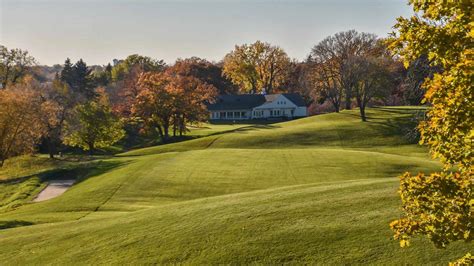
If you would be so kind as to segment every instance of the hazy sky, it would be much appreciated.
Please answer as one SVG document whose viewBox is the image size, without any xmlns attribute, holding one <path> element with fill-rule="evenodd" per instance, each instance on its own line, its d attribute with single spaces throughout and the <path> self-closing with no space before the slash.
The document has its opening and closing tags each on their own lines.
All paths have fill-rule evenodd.
<svg viewBox="0 0 474 266">
<path fill-rule="evenodd" d="M 218 61 L 237 44 L 248 43 L 261 40 L 283 47 L 290 57 L 302 60 L 307 56 L 312 46 L 327 36 L 343 30 L 354 29 L 386 36 L 398 16 L 410 16 L 411 10 L 404 0 L 231 0 L 83 0 L 0 0 L 0 44 L 13 48 L 27 49 L 41 64 L 63 63 L 67 56 L 75 61 L 82 57 L 88 64 L 106 64 L 115 58 L 120 59 L 132 54 L 137 53 L 165 60 L 168 64 L 180 57 L 198 56 L 210 60 Z"/>
</svg>

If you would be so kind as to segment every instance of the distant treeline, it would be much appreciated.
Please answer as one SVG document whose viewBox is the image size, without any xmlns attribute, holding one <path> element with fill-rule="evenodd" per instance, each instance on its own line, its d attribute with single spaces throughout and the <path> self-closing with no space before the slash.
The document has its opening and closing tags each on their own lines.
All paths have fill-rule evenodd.
<svg viewBox="0 0 474 266">
<path fill-rule="evenodd" d="M 184 135 L 189 124 L 203 122 L 208 119 L 207 104 L 213 102 L 216 96 L 220 94 L 293 92 L 301 94 L 312 112 L 359 108 L 362 120 L 366 120 L 365 108 L 371 104 L 386 105 L 419 105 L 424 95 L 421 85 L 425 78 L 440 70 L 430 66 L 426 56 L 422 56 L 406 68 L 397 57 L 389 52 L 384 40 L 372 34 L 350 30 L 327 37 L 313 47 L 305 61 L 292 60 L 281 47 L 260 41 L 250 44 L 237 45 L 218 63 L 195 57 L 177 60 L 173 65 L 168 65 L 162 60 L 135 54 L 101 66 L 89 66 L 81 59 L 74 63 L 67 57 L 63 65 L 45 66 L 38 65 L 35 60 L 27 51 L 0 46 L 0 163 L 12 156 L 32 151 L 39 146 L 53 156 L 66 147 L 78 147 L 91 153 L 119 142 L 125 148 L 143 144 L 144 139 L 166 142 L 172 138 Z"/>
</svg>

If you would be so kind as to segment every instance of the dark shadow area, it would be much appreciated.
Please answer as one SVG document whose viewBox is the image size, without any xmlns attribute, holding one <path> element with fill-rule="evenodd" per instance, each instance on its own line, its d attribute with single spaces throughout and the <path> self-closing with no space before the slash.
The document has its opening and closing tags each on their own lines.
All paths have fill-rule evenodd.
<svg viewBox="0 0 474 266">
<path fill-rule="evenodd" d="M 9 221 L 0 221 L 0 230 L 12 228 L 18 227 L 25 226 L 33 225 L 34 223 L 26 221 L 16 220 L 13 220 Z"/>
<path fill-rule="evenodd" d="M 146 147 L 141 148 L 160 147 L 165 147 L 168 145 L 190 140 L 198 139 L 207 137 L 218 136 L 225 134 L 232 133 L 248 132 L 259 129 L 274 129 L 282 127 L 280 126 L 269 124 L 256 124 L 239 128 L 233 129 L 217 132 L 211 134 L 200 136 L 187 136 L 177 137 L 170 141 L 152 146 Z M 134 157 L 141 156 L 144 154 L 130 155 L 123 155 L 117 154 L 116 157 Z M 214 139 L 212 142 L 201 149 L 205 149 L 212 145 L 217 139 Z"/>
<path fill-rule="evenodd" d="M 107 162 L 100 160 L 91 161 L 86 163 L 79 164 L 74 166 L 70 166 L 62 168 L 48 170 L 37 173 L 31 175 L 23 176 L 11 179 L 0 180 L 0 184 L 12 184 L 22 182 L 30 178 L 35 176 L 39 177 L 42 182 L 50 180 L 70 179 L 81 180 L 86 176 L 87 176 L 91 173 L 95 173 L 100 174 L 108 171 L 114 168 L 127 164 L 129 162 Z"/>
<path fill-rule="evenodd" d="M 381 106 L 375 106 L 370 108 L 373 109 L 387 112 L 394 113 L 415 113 L 413 112 L 420 111 L 425 112 L 427 109 L 427 107 L 423 106 L 419 106 L 411 108 L 401 108 L 397 107 L 397 108 Z"/>
<path fill-rule="evenodd" d="M 51 180 L 72 179 L 76 180 L 75 185 L 85 180 L 90 177 L 96 176 L 102 174 L 111 170 L 125 165 L 129 163 L 129 161 L 125 162 L 116 162 L 104 161 L 98 160 L 100 161 L 94 161 L 90 163 L 83 164 L 72 167 L 51 170 L 35 175 L 40 178 L 42 182 Z"/>
<path fill-rule="evenodd" d="M 281 128 L 281 126 L 279 126 L 268 124 L 256 124 L 258 125 L 254 125 L 240 128 L 233 130 L 229 131 L 232 132 L 237 132 L 235 133 L 241 132 L 245 132 L 252 131 L 258 129 L 270 129 Z M 218 132 L 221 133 L 225 133 L 223 132 Z"/>
<path fill-rule="evenodd" d="M 233 125 L 246 124 L 255 125 L 272 124 L 286 121 L 290 121 L 292 119 L 275 118 L 271 118 L 273 119 L 261 119 L 241 120 L 213 120 L 209 121 L 210 124 L 217 125 Z"/>
<path fill-rule="evenodd" d="M 121 167 L 129 163 L 130 161 L 121 162 L 115 161 L 95 161 L 90 163 L 73 166 L 51 170 L 28 176 L 21 177 L 21 178 L 0 183 L 1 187 L 0 191 L 4 191 L 6 194 L 0 197 L 0 213 L 13 211 L 30 202 L 39 192 L 37 189 L 40 185 L 52 180 L 74 180 L 74 186 L 90 178 L 103 174 L 116 168 Z M 24 225 L 20 223 L 3 225 L 7 228 L 22 226 Z M 19 193 L 7 194 L 14 189 L 20 189 Z M 37 181 L 30 182 L 30 178 L 35 180 Z M 3 222 L 0 219 L 0 228 Z M 25 186 L 19 182 L 25 182 Z"/>
</svg>

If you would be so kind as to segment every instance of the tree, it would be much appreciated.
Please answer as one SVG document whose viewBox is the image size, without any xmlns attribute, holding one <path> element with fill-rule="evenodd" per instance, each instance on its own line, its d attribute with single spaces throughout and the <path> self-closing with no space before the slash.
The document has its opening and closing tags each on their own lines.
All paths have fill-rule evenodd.
<svg viewBox="0 0 474 266">
<path fill-rule="evenodd" d="M 422 102 L 424 97 L 425 91 L 422 85 L 426 78 L 432 78 L 435 72 L 440 72 L 439 67 L 431 66 L 427 56 L 422 54 L 421 56 L 412 62 L 411 62 L 406 71 L 406 74 L 403 81 L 401 85 L 401 96 L 405 104 L 412 105 L 420 105 Z"/>
<path fill-rule="evenodd" d="M 60 75 L 61 81 L 66 83 L 71 89 L 78 99 L 78 103 L 86 100 L 90 100 L 96 96 L 94 89 L 96 87 L 94 83 L 95 79 L 93 75 L 92 76 L 92 71 L 82 59 L 78 60 L 73 66 L 69 58 L 67 58 L 64 65 Z"/>
<path fill-rule="evenodd" d="M 72 146 L 79 147 L 87 151 L 88 151 L 91 156 L 96 148 L 104 148 L 112 145 L 118 141 L 124 136 L 124 132 L 122 128 L 122 123 L 112 113 L 109 104 L 107 96 L 103 90 L 100 90 L 98 98 L 76 106 L 75 110 L 74 117 L 68 120 L 66 126 L 66 136 L 64 140 L 65 144 Z"/>
<path fill-rule="evenodd" d="M 308 61 L 310 77 L 315 91 L 321 102 L 328 100 L 330 101 L 334 108 L 335 112 L 339 112 L 340 111 L 343 93 L 343 88 L 340 82 L 337 78 L 337 74 L 336 74 L 333 60 L 326 59 L 322 60 L 309 58 Z"/>
<path fill-rule="evenodd" d="M 92 72 L 88 67 L 86 63 L 81 59 L 73 66 L 74 83 L 72 87 L 75 92 L 84 97 L 88 100 L 92 99 L 95 95 L 94 88 Z"/>
<path fill-rule="evenodd" d="M 0 89 L 5 89 L 9 85 L 14 84 L 20 80 L 27 72 L 29 68 L 36 64 L 35 59 L 27 53 L 29 51 L 18 49 L 12 49 L 8 50 L 6 46 L 0 45 Z"/>
<path fill-rule="evenodd" d="M 258 41 L 252 44 L 236 45 L 233 51 L 226 55 L 224 59 L 224 63 L 223 74 L 227 77 L 235 84 L 241 88 L 241 91 L 255 93 L 261 89 L 265 89 L 267 93 L 272 93 L 273 89 L 279 85 L 285 79 L 287 67 L 290 62 L 289 58 L 282 48 L 264 42 Z"/>
<path fill-rule="evenodd" d="M 138 80 L 140 75 L 146 72 L 161 72 L 167 67 L 163 60 L 156 60 L 146 56 L 134 54 L 129 56 L 125 60 L 119 61 L 118 60 L 116 65 L 110 69 L 110 74 L 112 83 L 108 88 L 114 112 L 125 118 L 130 118 L 132 104 L 139 92 Z M 109 66 L 105 69 L 108 71 Z"/>
<path fill-rule="evenodd" d="M 147 56 L 143 56 L 136 54 L 134 54 L 129 56 L 116 65 L 111 69 L 111 76 L 113 81 L 119 81 L 125 79 L 128 74 L 135 68 L 140 68 L 142 72 L 159 71 L 163 71 L 166 67 L 166 63 L 162 60 L 157 60 Z"/>
<path fill-rule="evenodd" d="M 70 88 L 64 83 L 60 81 L 59 76 L 50 84 L 42 86 L 42 88 L 39 93 L 41 94 L 41 104 L 42 112 L 41 121 L 44 127 L 45 132 L 43 138 L 48 150 L 49 157 L 53 158 L 57 151 L 57 147 L 61 144 L 65 121 L 70 117 L 75 104 L 74 96 L 71 92 Z"/>
<path fill-rule="evenodd" d="M 352 68 L 348 64 L 350 58 L 357 57 L 362 57 L 371 52 L 377 43 L 377 39 L 375 35 L 367 33 L 360 33 L 354 30 L 344 32 L 340 32 L 332 36 L 327 37 L 319 43 L 313 47 L 310 56 L 307 61 L 310 65 L 314 66 L 314 70 L 316 90 L 320 97 L 329 99 L 333 104 L 337 112 L 339 111 L 342 98 L 345 98 L 345 108 L 350 110 L 353 96 L 352 93 L 356 82 L 356 78 L 352 72 Z"/>
<path fill-rule="evenodd" d="M 39 121 L 41 110 L 36 91 L 31 85 L 31 80 L 27 79 L 26 80 L 9 87 L 0 91 L 0 167 L 3 166 L 5 160 L 12 156 L 19 155 L 28 152 L 32 152 L 43 133 L 43 129 L 42 125 Z"/>
<path fill-rule="evenodd" d="M 217 94 L 215 87 L 200 80 L 194 77 L 179 75 L 172 67 L 164 72 L 150 72 L 142 74 L 139 81 L 140 91 L 134 102 L 132 109 L 132 114 L 142 119 L 148 131 L 156 131 L 160 136 L 162 140 L 166 141 L 170 138 L 169 129 L 173 125 L 173 135 L 185 133 L 187 123 L 203 121 L 208 118 L 207 108 L 205 104 L 212 101 Z"/>
<path fill-rule="evenodd" d="M 150 72 L 142 74 L 138 82 L 138 86 L 140 87 L 140 91 L 134 100 L 132 108 L 132 114 L 137 117 L 140 117 L 143 121 L 147 131 L 152 132 L 156 131 L 162 139 L 166 141 L 169 137 L 169 128 L 173 111 L 172 97 L 167 91 L 166 87 L 170 81 L 164 73 L 154 73 Z"/>
<path fill-rule="evenodd" d="M 360 56 L 348 58 L 345 64 L 346 68 L 350 69 L 352 78 L 351 92 L 356 99 L 362 121 L 367 121 L 365 110 L 370 101 L 375 98 L 382 99 L 382 100 L 389 96 L 390 92 L 396 87 L 398 79 L 397 78 L 397 64 L 387 52 L 384 46 L 381 43 L 379 49 L 374 49 L 371 53 L 364 56 Z"/>
<path fill-rule="evenodd" d="M 65 83 L 71 88 L 74 86 L 75 80 L 75 76 L 73 66 L 70 59 L 68 57 L 65 61 L 65 62 L 60 74 L 60 80 Z"/>
<path fill-rule="evenodd" d="M 173 107 L 173 114 L 172 118 L 173 126 L 173 136 L 177 135 L 178 132 L 181 137 L 187 130 L 187 125 L 190 123 L 203 122 L 208 120 L 209 114 L 206 104 L 213 101 L 217 95 L 217 90 L 213 85 L 203 82 L 199 79 L 191 76 L 184 76 L 176 73 L 173 67 L 166 71 L 172 77 L 170 84 L 166 87 L 172 97 Z"/>
<path fill-rule="evenodd" d="M 474 30 L 472 21 L 474 2 L 465 0 L 436 2 L 427 0 L 421 1 L 410 0 L 411 5 L 418 15 L 410 18 L 399 18 L 395 27 L 397 32 L 393 33 L 390 47 L 403 58 L 407 66 L 421 56 L 427 55 L 431 66 L 439 67 L 443 71 L 434 74 L 432 78 L 426 80 L 423 85 L 427 89 L 424 100 L 432 105 L 426 113 L 427 120 L 420 124 L 421 143 L 428 145 L 433 156 L 440 159 L 444 166 L 441 172 L 428 175 L 422 173 L 413 176 L 409 172 L 401 176 L 400 194 L 402 199 L 404 217 L 392 222 L 391 226 L 402 247 L 408 246 L 410 237 L 417 235 L 425 235 L 438 247 L 442 248 L 454 241 L 472 241 L 473 215 L 474 200 L 473 195 L 474 188 L 473 169 L 473 157 L 474 93 L 472 84 L 474 84 L 472 58 L 474 51 L 472 47 Z M 468 253 L 461 263 L 473 264 L 474 258 Z"/>
<path fill-rule="evenodd" d="M 203 59 L 196 57 L 192 57 L 185 59 L 178 59 L 173 67 L 172 71 L 180 75 L 185 76 L 191 76 L 196 78 L 208 84 L 212 85 L 217 88 L 220 94 L 233 94 L 238 91 L 238 87 L 223 75 L 223 67 L 219 64 L 215 64 Z"/>
<path fill-rule="evenodd" d="M 313 88 L 309 65 L 305 62 L 299 62 L 293 59 L 288 66 L 287 75 L 285 79 L 276 90 L 289 93 L 299 93 L 303 98 L 308 106 L 313 102 L 312 95 Z"/>
</svg>

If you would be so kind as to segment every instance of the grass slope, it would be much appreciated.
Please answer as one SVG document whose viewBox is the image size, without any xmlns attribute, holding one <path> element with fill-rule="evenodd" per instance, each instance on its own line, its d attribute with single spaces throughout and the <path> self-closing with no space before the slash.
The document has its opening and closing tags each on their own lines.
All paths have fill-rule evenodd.
<svg viewBox="0 0 474 266">
<path fill-rule="evenodd" d="M 462 256 L 469 248 L 461 244 L 456 244 L 443 251 L 436 250 L 423 239 L 408 249 L 400 249 L 395 241 L 390 240 L 391 233 L 387 224 L 400 215 L 396 176 L 403 171 L 433 171 L 439 168 L 439 164 L 429 159 L 425 149 L 412 144 L 403 137 L 405 128 L 413 126 L 409 119 L 415 110 L 399 108 L 379 108 L 368 111 L 370 122 L 361 123 L 354 110 L 269 125 L 240 125 L 235 129 L 222 125 L 207 129 L 211 135 L 188 141 L 133 151 L 99 162 L 88 176 L 60 197 L 40 203 L 28 204 L 1 214 L 0 221 L 10 227 L 21 226 L 0 231 L 0 260 L 11 264 L 64 263 L 122 263 L 126 262 L 159 263 L 294 263 L 355 263 L 362 264 L 441 263 Z"/>
</svg>

